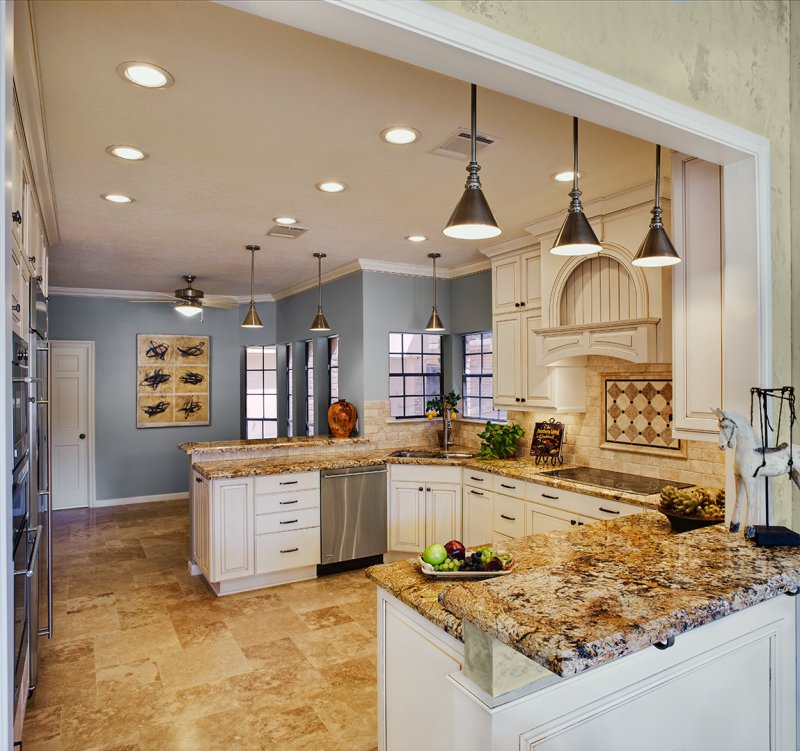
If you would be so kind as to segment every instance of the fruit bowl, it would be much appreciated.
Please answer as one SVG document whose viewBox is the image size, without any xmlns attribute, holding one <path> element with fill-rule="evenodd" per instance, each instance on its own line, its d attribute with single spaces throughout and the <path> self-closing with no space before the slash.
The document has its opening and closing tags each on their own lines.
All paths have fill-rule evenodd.
<svg viewBox="0 0 800 751">
<path fill-rule="evenodd" d="M 667 511 L 660 509 L 661 513 L 665 515 L 669 520 L 673 531 L 679 533 L 714 525 L 724 522 L 724 518 L 711 518 L 683 515 Z"/>
<path fill-rule="evenodd" d="M 456 579 L 485 579 L 494 577 L 507 575 L 513 572 L 514 566 L 514 561 L 509 554 L 502 551 L 497 551 L 497 555 L 508 556 L 509 560 L 503 567 L 495 570 L 467 570 L 463 569 L 457 570 L 438 570 L 419 555 L 417 559 L 422 573 L 428 576 L 434 577 Z M 474 550 L 468 550 L 464 551 L 464 557 L 468 559 L 475 553 L 479 553 L 482 548 Z"/>
</svg>

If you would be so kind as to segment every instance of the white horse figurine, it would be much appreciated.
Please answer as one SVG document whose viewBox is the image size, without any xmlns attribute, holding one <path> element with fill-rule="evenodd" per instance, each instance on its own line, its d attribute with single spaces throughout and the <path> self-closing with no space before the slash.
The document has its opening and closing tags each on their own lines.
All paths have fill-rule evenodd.
<svg viewBox="0 0 800 751">
<path fill-rule="evenodd" d="M 774 448 L 767 448 L 766 452 L 762 451 L 761 443 L 749 421 L 741 414 L 714 409 L 719 421 L 720 428 L 719 449 L 733 448 L 735 443 L 734 471 L 736 483 L 736 495 L 730 525 L 730 532 L 738 532 L 741 524 L 741 506 L 746 503 L 745 520 L 745 537 L 754 537 L 754 525 L 765 523 L 766 509 L 757 491 L 756 482 L 758 478 L 779 476 L 788 473 L 797 486 L 800 487 L 800 445 L 794 444 L 791 448 L 786 443 Z M 791 455 L 792 465 L 788 464 Z"/>
</svg>

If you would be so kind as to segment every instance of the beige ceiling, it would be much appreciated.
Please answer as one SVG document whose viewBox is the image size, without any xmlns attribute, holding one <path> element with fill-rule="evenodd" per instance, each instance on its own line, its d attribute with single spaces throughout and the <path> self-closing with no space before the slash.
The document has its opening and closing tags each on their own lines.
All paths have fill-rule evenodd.
<svg viewBox="0 0 800 751">
<path fill-rule="evenodd" d="M 51 283 L 58 286 L 140 290 L 171 290 L 190 272 L 206 292 L 240 295 L 249 293 L 247 243 L 260 243 L 264 250 L 257 259 L 257 293 L 275 292 L 315 275 L 313 251 L 327 252 L 327 270 L 360 258 L 420 264 L 433 249 L 442 253 L 442 266 L 452 267 L 480 260 L 480 243 L 445 238 L 440 231 L 462 191 L 466 163 L 426 153 L 452 131 L 469 123 L 469 86 L 463 82 L 209 2 L 127 2 L 38 0 L 34 4 L 47 130 L 61 237 L 51 256 Z M 480 156 L 485 193 L 504 232 L 496 241 L 524 234 L 523 224 L 566 208 L 568 187 L 554 182 L 549 175 L 571 165 L 570 122 L 567 116 L 483 88 L 478 95 L 478 129 L 502 138 Z M 652 176 L 653 148 L 647 143 L 586 123 L 581 132 L 582 187 L 586 201 L 646 183 Z M 114 69 L 126 60 L 147 60 L 168 69 L 176 84 L 165 90 L 145 90 L 123 82 Z M 294 215 L 311 230 L 299 240 L 282 240 L 264 237 L 274 215 Z M 379 141 L 378 132 L 393 124 L 410 124 L 424 134 L 417 143 L 402 148 Z M 126 163 L 106 155 L 106 146 L 119 143 L 138 145 L 151 155 L 141 163 Z M 351 186 L 344 194 L 327 195 L 314 189 L 315 182 L 335 177 Z M 98 195 L 115 192 L 131 194 L 137 202 L 126 206 L 109 205 Z M 414 232 L 429 235 L 431 241 L 414 246 L 403 237 Z"/>
</svg>

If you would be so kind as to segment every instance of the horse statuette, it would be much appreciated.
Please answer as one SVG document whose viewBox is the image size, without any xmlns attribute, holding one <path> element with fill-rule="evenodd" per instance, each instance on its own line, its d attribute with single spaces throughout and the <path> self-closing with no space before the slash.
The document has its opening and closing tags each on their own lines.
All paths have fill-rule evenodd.
<svg viewBox="0 0 800 751">
<path fill-rule="evenodd" d="M 755 535 L 754 526 L 766 523 L 766 509 L 762 497 L 757 491 L 756 482 L 759 477 L 772 477 L 789 474 L 796 485 L 800 488 L 800 445 L 795 444 L 791 446 L 785 443 L 773 448 L 762 449 L 761 443 L 749 421 L 742 414 L 714 409 L 720 424 L 719 449 L 735 448 L 734 467 L 736 491 L 733 511 L 730 524 L 730 532 L 739 532 L 742 512 L 744 506 L 745 536 L 751 538 Z"/>
</svg>

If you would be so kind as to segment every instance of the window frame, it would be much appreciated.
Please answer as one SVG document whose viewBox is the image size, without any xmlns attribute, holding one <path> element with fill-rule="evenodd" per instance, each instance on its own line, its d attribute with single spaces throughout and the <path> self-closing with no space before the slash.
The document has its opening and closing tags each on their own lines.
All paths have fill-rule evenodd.
<svg viewBox="0 0 800 751">
<path fill-rule="evenodd" d="M 315 422 L 315 410 L 316 404 L 314 386 L 314 339 L 304 340 L 305 352 L 305 360 L 304 364 L 305 370 L 305 409 L 306 415 L 305 436 L 313 438 L 316 427 Z"/>
<path fill-rule="evenodd" d="M 244 345 L 244 433 L 246 439 L 260 440 L 278 437 L 278 420 L 277 345 Z M 262 417 L 252 417 L 249 412 L 249 397 L 261 396 L 262 402 Z M 250 392 L 248 383 L 249 379 L 248 374 L 261 372 L 261 392 Z M 250 368 L 248 356 L 253 350 L 260 350 L 262 368 Z M 265 384 L 265 373 L 274 373 L 275 388 L 273 392 L 267 392 Z M 274 402 L 274 417 L 264 417 L 266 398 L 271 398 Z M 251 436 L 250 429 L 250 423 L 261 423 L 261 436 Z M 274 368 L 264 368 L 267 350 L 271 352 Z M 270 423 L 274 429 L 274 435 L 265 435 L 265 426 Z"/>
<path fill-rule="evenodd" d="M 406 332 L 391 331 L 389 335 L 388 357 L 389 361 L 389 390 L 390 416 L 394 419 L 400 420 L 419 419 L 425 417 L 425 405 L 428 400 L 442 394 L 444 387 L 444 336 L 440 334 L 432 334 L 424 332 Z M 420 377 L 422 381 L 422 394 L 412 394 L 406 393 L 406 380 L 410 377 Z M 405 414 L 407 399 L 422 397 L 422 411 L 418 414 Z M 405 371 L 405 357 L 419 355 L 421 363 L 421 371 Z M 424 369 L 425 356 L 438 357 L 439 368 L 437 373 L 426 373 Z M 420 351 L 405 351 L 405 337 L 415 337 L 420 336 Z M 425 337 L 439 339 L 438 353 L 427 352 L 425 348 Z M 427 393 L 426 386 L 427 379 L 438 375 L 439 384 L 437 393 Z M 392 394 L 392 378 L 400 377 L 403 385 L 402 394 Z M 402 399 L 403 409 L 403 414 L 393 414 L 393 399 Z M 392 350 L 392 336 L 401 336 L 401 352 Z M 401 357 L 401 372 L 392 371 L 392 357 Z"/>
<path fill-rule="evenodd" d="M 485 380 L 489 380 L 493 387 L 494 367 L 494 339 L 492 330 L 478 331 L 461 334 L 462 373 L 462 387 L 461 418 L 482 422 L 490 420 L 499 423 L 504 423 L 508 421 L 507 410 L 494 408 L 493 396 L 482 396 L 482 385 Z M 467 358 L 468 354 L 472 355 L 479 354 L 481 358 L 481 370 L 476 373 L 467 373 Z M 480 351 L 476 353 L 467 353 L 467 343 L 468 337 L 480 336 Z M 476 380 L 478 384 L 478 396 L 469 395 L 467 386 L 468 380 Z M 478 415 L 467 414 L 468 399 L 478 401 Z M 491 417 L 484 415 L 481 405 L 488 401 L 492 406 L 492 412 L 497 413 Z M 492 371 L 487 373 L 483 367 L 485 355 L 492 355 Z M 491 339 L 491 347 L 488 351 L 483 347 L 487 338 Z"/>
<path fill-rule="evenodd" d="M 339 335 L 328 336 L 328 395 L 330 405 L 339 400 L 339 348 L 340 342 Z M 334 390 L 334 370 L 336 377 Z M 335 339 L 335 347 L 332 346 Z"/>
</svg>

